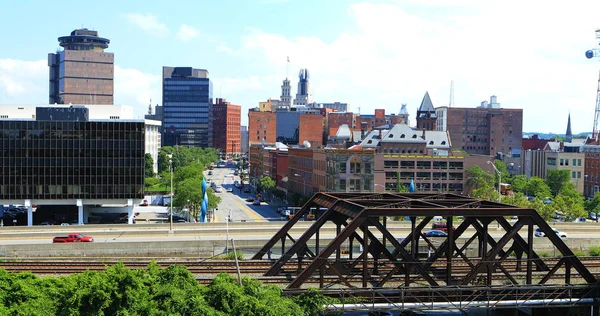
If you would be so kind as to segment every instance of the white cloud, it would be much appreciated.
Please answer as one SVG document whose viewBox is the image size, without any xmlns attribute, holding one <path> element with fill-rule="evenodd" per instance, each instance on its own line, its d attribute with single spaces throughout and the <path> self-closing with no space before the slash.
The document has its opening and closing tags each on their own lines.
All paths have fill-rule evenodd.
<svg viewBox="0 0 600 316">
<path fill-rule="evenodd" d="M 384 108 L 390 112 L 398 112 L 402 103 L 408 103 L 412 121 L 425 91 L 429 91 L 435 106 L 448 105 L 450 81 L 455 80 L 455 106 L 474 107 L 494 93 L 505 108 L 524 108 L 524 131 L 565 132 L 567 115 L 570 108 L 575 132 L 591 131 L 597 78 L 597 63 L 586 60 L 583 53 L 598 44 L 594 41 L 595 14 L 600 8 L 600 3 L 576 1 L 567 6 L 539 1 L 480 1 L 462 0 L 448 5 L 446 1 L 393 0 L 378 4 L 365 2 L 351 5 L 349 11 L 358 31 L 340 33 L 332 40 L 326 42 L 316 36 L 289 37 L 252 27 L 242 38 L 239 47 L 222 46 L 219 50 L 237 58 L 245 58 L 249 65 L 260 65 L 279 80 L 273 87 L 277 95 L 287 55 L 291 61 L 292 87 L 296 87 L 295 75 L 300 67 L 311 70 L 311 84 L 318 102 L 344 101 L 349 103 L 353 111 L 360 105 L 362 113 L 372 113 L 375 108 Z"/>
<path fill-rule="evenodd" d="M 124 15 L 125 19 L 129 22 L 152 34 L 153 35 L 161 37 L 166 37 L 169 33 L 168 27 L 164 24 L 159 22 L 157 18 L 153 15 L 149 13 L 145 14 L 137 13 L 130 13 Z"/>
<path fill-rule="evenodd" d="M 145 73 L 136 69 L 129 69 L 120 67 L 115 64 L 114 93 L 114 104 L 127 105 L 134 107 L 134 113 L 140 117 L 147 112 L 147 107 L 151 98 L 153 112 L 155 104 L 162 104 L 161 76 L 149 73 Z"/>
<path fill-rule="evenodd" d="M 48 68 L 46 60 L 31 61 L 27 61 L 12 59 L 0 59 L 0 102 L 5 103 L 24 103 L 23 100 L 27 102 L 48 102 Z"/>
<path fill-rule="evenodd" d="M 182 24 L 179 29 L 178 34 L 177 32 L 176 38 L 183 41 L 188 41 L 196 38 L 200 35 L 198 30 L 192 27 L 185 24 Z"/>
</svg>

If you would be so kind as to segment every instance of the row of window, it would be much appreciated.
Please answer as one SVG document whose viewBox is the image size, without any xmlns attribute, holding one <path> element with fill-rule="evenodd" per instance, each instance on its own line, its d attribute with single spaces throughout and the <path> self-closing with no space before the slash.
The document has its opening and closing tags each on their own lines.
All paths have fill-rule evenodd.
<svg viewBox="0 0 600 316">
<path fill-rule="evenodd" d="M 577 159 L 573 158 L 572 161 L 572 166 L 579 166 L 579 168 L 582 164 L 582 159 Z M 569 166 L 569 159 L 562 159 L 561 157 L 560 161 L 560 165 L 563 166 Z"/>
<path fill-rule="evenodd" d="M 396 169 L 399 167 L 402 169 L 415 169 L 413 168 L 422 169 L 459 169 L 463 169 L 463 161 L 426 161 L 420 160 L 416 161 L 406 160 L 399 161 L 395 160 L 384 160 L 384 168 L 389 169 Z"/>
</svg>

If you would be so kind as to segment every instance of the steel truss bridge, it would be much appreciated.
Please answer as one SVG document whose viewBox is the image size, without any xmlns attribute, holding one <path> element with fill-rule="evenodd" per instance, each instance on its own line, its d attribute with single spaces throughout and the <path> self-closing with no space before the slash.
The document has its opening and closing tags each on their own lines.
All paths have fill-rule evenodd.
<svg viewBox="0 0 600 316">
<path fill-rule="evenodd" d="M 599 286 L 596 278 L 534 209 L 528 209 L 451 194 L 418 193 L 316 193 L 263 247 L 252 259 L 263 259 L 276 247 L 281 247 L 281 257 L 276 260 L 264 276 L 286 276 L 290 281 L 285 291 L 291 293 L 303 291 L 311 280 L 318 279 L 319 286 L 325 294 L 340 297 L 362 298 L 365 303 L 348 306 L 330 306 L 329 309 L 401 308 L 405 309 L 466 309 L 474 307 L 507 308 L 526 306 L 599 306 Z M 556 258 L 544 258 L 534 251 L 534 229 L 540 228 L 561 255 Z M 387 228 L 388 217 L 410 218 L 411 230 L 407 236 L 394 236 Z M 442 216 L 447 222 L 447 237 L 427 237 L 424 233 L 434 216 Z M 290 229 L 314 210 L 318 210 L 313 224 L 296 240 L 290 234 Z M 336 237 L 326 245 L 320 243 L 320 231 L 324 224 L 331 222 L 336 225 Z M 428 249 L 428 253 L 423 257 L 422 248 Z M 516 222 L 507 221 L 509 217 L 517 218 Z M 359 243 L 361 251 L 353 251 Z M 310 239 L 315 246 L 308 244 Z"/>
</svg>

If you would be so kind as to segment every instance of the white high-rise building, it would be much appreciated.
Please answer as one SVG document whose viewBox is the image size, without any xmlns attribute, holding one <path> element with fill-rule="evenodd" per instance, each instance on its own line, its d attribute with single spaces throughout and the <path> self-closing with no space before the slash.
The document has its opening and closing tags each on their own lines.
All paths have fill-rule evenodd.
<svg viewBox="0 0 600 316">
<path fill-rule="evenodd" d="M 286 77 L 281 87 L 282 92 L 281 93 L 280 101 L 279 105 L 281 106 L 285 106 L 290 107 L 291 105 L 291 89 L 290 80 Z"/>
</svg>

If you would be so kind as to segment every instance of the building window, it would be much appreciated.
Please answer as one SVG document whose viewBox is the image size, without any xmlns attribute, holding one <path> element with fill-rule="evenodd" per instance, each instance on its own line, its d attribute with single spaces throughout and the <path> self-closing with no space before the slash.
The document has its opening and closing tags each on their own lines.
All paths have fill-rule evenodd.
<svg viewBox="0 0 600 316">
<path fill-rule="evenodd" d="M 560 165 L 563 166 L 564 164 L 564 159 L 560 159 Z"/>
<path fill-rule="evenodd" d="M 369 179 L 365 179 L 364 182 L 364 190 L 367 191 L 371 191 L 371 181 Z"/>
<path fill-rule="evenodd" d="M 577 166 L 581 166 L 582 165 L 582 161 L 583 160 L 579 159 L 577 161 Z"/>
<path fill-rule="evenodd" d="M 572 159 L 572 166 L 576 166 L 576 159 Z"/>
<path fill-rule="evenodd" d="M 581 173 L 579 170 L 577 173 L 577 177 L 578 179 L 581 178 Z"/>
<path fill-rule="evenodd" d="M 346 180 L 344 179 L 340 179 L 339 186 L 339 191 L 344 192 L 346 192 Z"/>
<path fill-rule="evenodd" d="M 366 174 L 370 174 L 371 172 L 371 164 L 369 163 L 365 163 L 364 170 L 364 171 Z"/>
<path fill-rule="evenodd" d="M 547 158 L 547 165 L 556 165 L 556 158 Z M 560 160 L 562 161 L 562 159 Z M 562 166 L 562 162 L 561 163 Z"/>
<path fill-rule="evenodd" d="M 350 179 L 350 191 L 360 191 L 361 189 L 361 180 L 359 179 Z"/>
<path fill-rule="evenodd" d="M 576 178 L 576 172 L 574 171 L 572 171 L 572 178 Z"/>
<path fill-rule="evenodd" d="M 361 172 L 361 168 L 360 163 L 354 163 L 354 162 L 350 164 L 351 169 L 350 172 L 354 174 L 360 174 Z"/>
<path fill-rule="evenodd" d="M 339 162 L 339 167 L 340 173 L 346 173 L 346 164 L 345 162 L 341 162 L 340 164 Z"/>
</svg>

